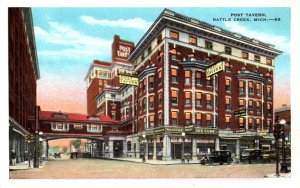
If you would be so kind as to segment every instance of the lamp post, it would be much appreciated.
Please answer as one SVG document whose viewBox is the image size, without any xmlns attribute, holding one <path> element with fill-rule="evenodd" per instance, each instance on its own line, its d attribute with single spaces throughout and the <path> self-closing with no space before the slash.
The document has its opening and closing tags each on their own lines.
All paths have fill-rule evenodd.
<svg viewBox="0 0 300 188">
<path fill-rule="evenodd" d="M 286 155 L 285 140 L 285 131 L 284 129 L 286 124 L 286 120 L 282 119 L 279 122 L 283 128 L 282 127 L 283 132 L 281 136 L 282 136 L 282 159 L 281 170 L 279 171 L 286 173 L 288 172 L 286 161 Z"/>
<path fill-rule="evenodd" d="M 147 135 L 143 134 L 143 139 L 142 140 L 144 148 L 143 160 L 142 158 L 143 161 L 141 162 L 146 162 L 146 157 L 145 159 L 146 151 L 146 136 Z"/>
<path fill-rule="evenodd" d="M 182 150 L 181 159 L 181 163 L 182 163 L 186 162 L 184 160 L 184 151 L 185 137 L 185 132 L 183 132 L 181 133 L 182 139 Z"/>
<path fill-rule="evenodd" d="M 38 132 L 37 130 L 34 135 L 35 137 L 34 142 L 35 140 L 34 147 L 35 147 L 34 150 L 34 168 L 39 168 L 39 160 L 40 154 L 39 147 L 40 149 L 39 144 L 39 137 L 43 135 L 43 132 L 41 131 Z"/>
</svg>

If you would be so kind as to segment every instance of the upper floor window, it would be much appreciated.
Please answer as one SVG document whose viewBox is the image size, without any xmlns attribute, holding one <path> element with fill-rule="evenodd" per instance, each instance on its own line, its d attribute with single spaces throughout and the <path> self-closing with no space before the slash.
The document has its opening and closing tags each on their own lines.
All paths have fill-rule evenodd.
<svg viewBox="0 0 300 188">
<path fill-rule="evenodd" d="M 206 94 L 206 107 L 211 108 L 212 107 L 212 103 L 211 94 Z"/>
<path fill-rule="evenodd" d="M 244 108 L 245 106 L 245 100 L 244 99 L 240 99 L 239 102 L 239 108 Z"/>
<path fill-rule="evenodd" d="M 172 84 L 173 83 L 178 83 L 178 80 L 177 69 L 172 68 L 171 71 Z"/>
<path fill-rule="evenodd" d="M 157 43 L 160 43 L 162 40 L 162 34 L 161 34 L 155 39 L 157 39 Z"/>
<path fill-rule="evenodd" d="M 226 62 L 225 65 L 225 71 L 227 72 L 231 72 L 231 66 L 229 62 Z"/>
<path fill-rule="evenodd" d="M 197 107 L 202 106 L 202 94 L 198 92 L 196 94 L 196 105 Z"/>
<path fill-rule="evenodd" d="M 171 123 L 174 127 L 175 126 L 178 124 L 178 112 L 174 111 L 172 111 L 171 114 Z"/>
<path fill-rule="evenodd" d="M 149 124 L 152 129 L 154 126 L 154 115 L 150 115 L 149 118 Z"/>
<path fill-rule="evenodd" d="M 143 101 L 143 110 L 146 111 L 147 109 L 146 98 L 144 98 Z"/>
<path fill-rule="evenodd" d="M 147 53 L 150 54 L 152 50 L 151 45 L 150 45 L 147 50 Z"/>
<path fill-rule="evenodd" d="M 150 96 L 149 99 L 149 105 L 150 109 L 154 109 L 154 96 Z"/>
<path fill-rule="evenodd" d="M 207 127 L 211 127 L 212 125 L 212 115 L 210 114 L 206 114 L 206 125 Z"/>
<path fill-rule="evenodd" d="M 196 80 L 195 78 L 196 85 L 202 85 L 201 80 L 201 72 L 196 72 Z"/>
<path fill-rule="evenodd" d="M 272 106 L 269 102 L 267 105 L 267 107 L 268 115 L 272 115 Z"/>
<path fill-rule="evenodd" d="M 185 106 L 191 106 L 191 92 L 185 92 Z"/>
<path fill-rule="evenodd" d="M 161 84 L 162 82 L 162 73 L 161 69 L 158 73 L 158 83 Z"/>
<path fill-rule="evenodd" d="M 245 85 L 244 87 L 244 81 L 239 81 L 239 94 L 241 95 L 245 93 L 245 87 L 244 89 Z"/>
<path fill-rule="evenodd" d="M 202 114 L 200 113 L 196 113 L 196 118 L 195 116 L 196 120 L 196 125 L 200 127 L 201 125 Z"/>
<path fill-rule="evenodd" d="M 170 37 L 171 39 L 175 39 L 178 40 L 179 38 L 179 33 L 174 31 L 170 31 Z"/>
<path fill-rule="evenodd" d="M 254 55 L 254 61 L 259 62 L 260 62 L 260 56 L 258 55 Z"/>
<path fill-rule="evenodd" d="M 257 101 L 256 104 L 256 106 L 257 114 L 261 114 L 261 102 Z"/>
<path fill-rule="evenodd" d="M 230 111 L 231 109 L 231 98 L 226 98 L 225 100 L 226 106 L 226 110 Z"/>
<path fill-rule="evenodd" d="M 242 58 L 245 59 L 249 59 L 249 53 L 245 52 L 242 52 Z"/>
<path fill-rule="evenodd" d="M 249 118 L 248 121 L 248 129 L 253 129 L 254 128 L 253 123 L 253 118 Z"/>
<path fill-rule="evenodd" d="M 172 105 L 178 105 L 178 91 L 174 90 L 171 90 L 171 99 Z"/>
<path fill-rule="evenodd" d="M 267 87 L 267 97 L 270 98 L 272 97 L 271 87 Z"/>
<path fill-rule="evenodd" d="M 205 48 L 208 49 L 212 50 L 213 48 L 213 43 L 209 41 L 205 41 Z"/>
<path fill-rule="evenodd" d="M 191 125 L 191 113 L 187 112 L 186 114 L 185 112 L 185 124 L 186 126 Z"/>
<path fill-rule="evenodd" d="M 155 77 L 151 76 L 149 78 L 149 90 L 153 90 L 154 88 L 154 78 Z"/>
<path fill-rule="evenodd" d="M 193 36 L 189 36 L 189 43 L 193 45 L 197 45 L 197 38 Z"/>
<path fill-rule="evenodd" d="M 160 111 L 158 118 L 158 125 L 161 126 L 162 126 L 162 113 Z"/>
<path fill-rule="evenodd" d="M 249 113 L 253 113 L 253 100 L 249 100 L 248 103 L 248 111 Z"/>
<path fill-rule="evenodd" d="M 171 59 L 174 60 L 178 59 L 177 58 L 177 51 L 174 47 L 172 50 L 170 50 Z"/>
<path fill-rule="evenodd" d="M 239 127 L 242 128 L 245 126 L 244 123 L 244 118 L 239 118 Z"/>
<path fill-rule="evenodd" d="M 257 95 L 261 95 L 261 84 L 259 83 L 256 84 Z"/>
<path fill-rule="evenodd" d="M 256 128 L 259 129 L 261 128 L 261 119 L 256 119 Z"/>
<path fill-rule="evenodd" d="M 230 79 L 226 79 L 225 82 L 225 86 L 226 92 L 230 92 L 231 90 L 231 80 Z"/>
<path fill-rule="evenodd" d="M 253 94 L 254 92 L 253 83 L 254 82 L 250 81 L 248 83 L 248 87 L 249 91 L 248 89 L 249 93 L 249 94 Z"/>
<path fill-rule="evenodd" d="M 184 71 L 185 75 L 185 85 L 190 85 L 190 71 Z"/>
<path fill-rule="evenodd" d="M 211 87 L 212 85 L 211 78 L 209 77 L 207 78 L 206 79 L 206 87 Z"/>
<path fill-rule="evenodd" d="M 267 58 L 266 60 L 266 64 L 272 66 L 272 59 Z"/>
<path fill-rule="evenodd" d="M 158 99 L 159 107 L 163 106 L 162 105 L 162 92 L 159 92 Z"/>
<path fill-rule="evenodd" d="M 230 116 L 225 116 L 225 121 L 226 129 L 230 129 Z"/>
<path fill-rule="evenodd" d="M 229 55 L 233 54 L 232 53 L 232 51 L 231 47 L 229 47 L 225 46 L 225 53 Z"/>
</svg>

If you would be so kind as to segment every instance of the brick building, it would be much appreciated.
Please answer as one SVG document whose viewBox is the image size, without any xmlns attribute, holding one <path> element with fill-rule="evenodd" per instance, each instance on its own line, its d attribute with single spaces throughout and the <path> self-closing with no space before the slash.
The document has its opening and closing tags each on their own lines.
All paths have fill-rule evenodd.
<svg viewBox="0 0 300 188">
<path fill-rule="evenodd" d="M 103 114 L 122 121 L 113 128 L 113 135 L 106 135 L 108 143 L 113 137 L 126 143 L 124 148 L 124 157 L 140 157 L 146 152 L 146 158 L 168 160 L 181 158 L 183 153 L 194 159 L 201 154 L 214 150 L 227 149 L 239 155 L 244 148 L 255 148 L 270 149 L 273 136 L 270 132 L 273 124 L 273 92 L 274 84 L 273 79 L 275 62 L 275 58 L 282 53 L 271 45 L 209 24 L 193 18 L 187 17 L 167 9 L 165 9 L 159 16 L 130 53 L 126 62 L 114 69 L 114 66 L 121 64 L 113 60 L 111 76 L 107 82 L 107 86 L 103 88 L 91 99 L 97 105 L 93 112 Z M 125 85 L 121 86 L 118 81 L 112 83 L 114 79 L 118 80 L 117 73 L 121 69 L 125 71 L 131 71 L 139 80 L 137 86 Z M 93 80 L 88 79 L 97 77 L 97 68 L 90 68 L 87 78 L 91 88 Z M 107 67 L 101 64 L 98 69 Z M 184 152 L 182 152 L 183 147 L 184 140 Z M 116 54 L 115 49 L 112 54 Z"/>
<path fill-rule="evenodd" d="M 26 135 L 32 130 L 32 126 L 28 122 L 28 117 L 33 115 L 35 115 L 36 99 L 36 80 L 38 80 L 40 76 L 36 48 L 33 24 L 31 10 L 30 8 L 8 8 L 8 15 L 9 19 L 8 26 L 9 32 L 8 36 L 9 46 L 9 147 L 10 151 L 15 149 L 17 162 L 21 162 L 24 161 L 25 155 L 25 151 L 27 147 L 25 140 Z"/>
</svg>

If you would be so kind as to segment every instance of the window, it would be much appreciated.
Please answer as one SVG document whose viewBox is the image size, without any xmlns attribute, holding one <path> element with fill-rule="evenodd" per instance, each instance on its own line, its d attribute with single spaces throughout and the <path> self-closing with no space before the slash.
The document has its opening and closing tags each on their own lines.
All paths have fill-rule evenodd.
<svg viewBox="0 0 300 188">
<path fill-rule="evenodd" d="M 146 111 L 147 110 L 146 99 L 145 97 L 143 100 L 143 110 Z"/>
<path fill-rule="evenodd" d="M 225 71 L 227 72 L 231 72 L 231 66 L 229 62 L 226 62 L 225 65 Z"/>
<path fill-rule="evenodd" d="M 151 76 L 149 78 L 149 90 L 153 90 L 154 88 L 154 78 L 155 77 Z"/>
<path fill-rule="evenodd" d="M 210 114 L 206 114 L 206 125 L 207 127 L 211 127 L 212 125 L 212 115 Z"/>
<path fill-rule="evenodd" d="M 240 128 L 244 128 L 244 118 L 239 118 L 239 126 Z"/>
<path fill-rule="evenodd" d="M 146 92 L 146 90 L 147 80 L 145 79 L 144 78 L 143 85 L 144 90 L 143 90 L 145 94 Z"/>
<path fill-rule="evenodd" d="M 261 119 L 256 119 L 256 128 L 259 129 L 261 128 Z"/>
<path fill-rule="evenodd" d="M 249 86 L 248 84 L 248 90 L 249 94 L 254 94 L 253 83 L 254 82 L 250 81 L 248 82 Z"/>
<path fill-rule="evenodd" d="M 175 126 L 179 123 L 177 123 L 178 121 L 178 115 L 177 117 L 178 113 L 173 111 L 171 113 L 171 122 L 173 126 Z"/>
<path fill-rule="evenodd" d="M 212 86 L 210 77 L 209 77 L 207 78 L 206 79 L 206 85 L 207 87 L 211 87 Z"/>
<path fill-rule="evenodd" d="M 260 62 L 260 56 L 258 55 L 254 55 L 254 61 L 259 62 Z"/>
<path fill-rule="evenodd" d="M 244 81 L 239 81 L 239 93 L 240 95 L 244 94 L 245 91 L 244 86 Z"/>
<path fill-rule="evenodd" d="M 191 92 L 185 92 L 185 106 L 191 106 Z"/>
<path fill-rule="evenodd" d="M 196 85 L 202 85 L 201 82 L 201 72 L 196 72 L 196 81 L 195 79 Z"/>
<path fill-rule="evenodd" d="M 259 83 L 256 84 L 257 95 L 261 95 L 261 84 Z"/>
<path fill-rule="evenodd" d="M 160 85 L 162 82 L 162 72 L 161 69 L 158 73 L 158 81 Z"/>
<path fill-rule="evenodd" d="M 213 49 L 213 45 L 212 42 L 208 41 L 205 41 L 205 48 L 208 49 L 212 50 Z"/>
<path fill-rule="evenodd" d="M 162 35 L 161 34 L 156 38 L 157 40 L 157 44 L 161 42 L 162 40 Z"/>
<path fill-rule="evenodd" d="M 139 103 L 140 104 L 139 107 L 140 107 L 140 111 L 139 111 L 141 115 L 142 113 L 143 105 L 143 101 L 141 99 Z"/>
<path fill-rule="evenodd" d="M 131 141 L 128 141 L 127 144 L 127 151 L 131 151 Z"/>
<path fill-rule="evenodd" d="M 152 50 L 151 45 L 150 45 L 147 50 L 148 54 L 150 54 Z"/>
<path fill-rule="evenodd" d="M 189 36 L 189 43 L 193 45 L 197 45 L 197 38 L 193 36 Z"/>
<path fill-rule="evenodd" d="M 176 60 L 177 58 L 177 52 L 175 48 L 174 47 L 171 51 L 170 49 L 171 58 L 172 60 Z"/>
<path fill-rule="evenodd" d="M 198 107 L 202 106 L 202 93 L 197 92 L 196 95 L 196 106 Z"/>
<path fill-rule="evenodd" d="M 206 94 L 206 107 L 211 108 L 212 106 L 211 94 Z"/>
<path fill-rule="evenodd" d="M 102 132 L 102 126 L 94 124 L 88 124 L 87 127 L 87 132 Z"/>
<path fill-rule="evenodd" d="M 266 64 L 272 66 L 272 59 L 267 58 L 266 60 Z"/>
<path fill-rule="evenodd" d="M 269 102 L 267 105 L 267 107 L 268 115 L 272 115 L 272 106 Z"/>
<path fill-rule="evenodd" d="M 225 99 L 226 107 L 226 111 L 231 111 L 231 98 L 227 98 Z"/>
<path fill-rule="evenodd" d="M 162 113 L 160 112 L 159 115 L 158 124 L 161 128 L 162 124 Z"/>
<path fill-rule="evenodd" d="M 173 69 L 172 67 L 171 72 L 172 83 L 178 83 L 178 80 L 177 69 Z"/>
<path fill-rule="evenodd" d="M 189 113 L 185 113 L 185 124 L 186 126 L 191 125 L 191 113 L 187 112 Z"/>
<path fill-rule="evenodd" d="M 225 116 L 225 121 L 226 129 L 230 129 L 230 116 Z"/>
<path fill-rule="evenodd" d="M 267 87 L 267 96 L 269 99 L 273 96 L 270 95 L 272 95 L 271 91 L 271 87 Z"/>
<path fill-rule="evenodd" d="M 150 115 L 149 118 L 149 125 L 152 129 L 154 126 L 154 115 Z"/>
<path fill-rule="evenodd" d="M 184 71 L 185 73 L 185 85 L 190 85 L 190 71 Z"/>
<path fill-rule="evenodd" d="M 178 105 L 178 91 L 174 90 L 171 90 L 171 93 L 172 105 Z"/>
<path fill-rule="evenodd" d="M 253 113 L 253 100 L 249 100 L 248 103 L 248 109 L 249 113 Z"/>
<path fill-rule="evenodd" d="M 159 92 L 158 98 L 159 106 L 160 108 L 162 105 L 162 92 Z"/>
<path fill-rule="evenodd" d="M 253 129 L 253 118 L 249 118 L 248 121 L 248 129 Z"/>
<path fill-rule="evenodd" d="M 114 112 L 112 112 L 112 120 L 116 120 L 116 113 Z"/>
<path fill-rule="evenodd" d="M 147 118 L 145 116 L 143 119 L 143 126 L 145 130 L 147 127 Z"/>
<path fill-rule="evenodd" d="M 59 122 L 55 123 L 51 123 L 51 127 L 52 131 L 69 131 L 69 124 L 68 123 L 64 123 Z"/>
<path fill-rule="evenodd" d="M 272 120 L 267 120 L 267 126 L 268 130 L 269 130 L 272 124 Z"/>
<path fill-rule="evenodd" d="M 242 52 L 242 58 L 245 59 L 249 59 L 249 53 L 245 52 Z"/>
<path fill-rule="evenodd" d="M 244 108 L 245 106 L 245 100 L 241 99 L 239 101 L 239 108 Z"/>
<path fill-rule="evenodd" d="M 149 99 L 149 105 L 150 109 L 154 109 L 154 96 L 150 96 Z"/>
<path fill-rule="evenodd" d="M 257 107 L 256 111 L 257 109 L 257 114 L 261 114 L 261 102 L 257 101 L 256 104 L 256 109 Z"/>
<path fill-rule="evenodd" d="M 201 121 L 202 117 L 201 119 L 202 115 L 201 113 L 196 113 L 196 125 L 200 127 L 201 125 Z"/>
<path fill-rule="evenodd" d="M 226 79 L 225 82 L 225 86 L 226 92 L 230 92 L 231 90 L 231 80 L 230 79 Z"/>
<path fill-rule="evenodd" d="M 170 38 L 173 39 L 178 40 L 179 38 L 179 33 L 174 31 L 170 31 Z"/>
<path fill-rule="evenodd" d="M 233 54 L 232 53 L 232 51 L 231 47 L 229 47 L 225 46 L 225 53 L 229 55 Z"/>
</svg>

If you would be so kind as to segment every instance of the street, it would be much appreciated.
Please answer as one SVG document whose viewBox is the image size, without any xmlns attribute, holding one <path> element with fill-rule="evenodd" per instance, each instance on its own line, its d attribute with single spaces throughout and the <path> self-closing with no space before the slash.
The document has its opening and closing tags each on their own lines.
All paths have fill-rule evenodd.
<svg viewBox="0 0 300 188">
<path fill-rule="evenodd" d="M 269 164 L 242 164 L 220 165 L 216 164 L 212 166 L 203 166 L 199 164 L 191 164 L 155 165 L 113 160 L 91 159 L 72 159 L 62 158 L 60 159 L 50 159 L 46 165 L 42 168 L 36 169 L 22 170 L 10 171 L 10 179 L 90 179 L 113 178 L 263 178 L 266 174 L 275 173 L 275 163 Z"/>
</svg>

